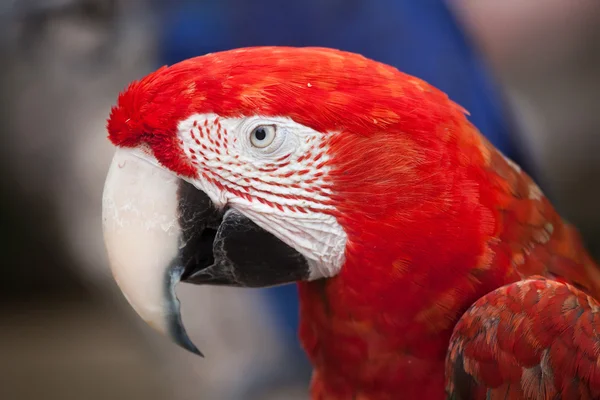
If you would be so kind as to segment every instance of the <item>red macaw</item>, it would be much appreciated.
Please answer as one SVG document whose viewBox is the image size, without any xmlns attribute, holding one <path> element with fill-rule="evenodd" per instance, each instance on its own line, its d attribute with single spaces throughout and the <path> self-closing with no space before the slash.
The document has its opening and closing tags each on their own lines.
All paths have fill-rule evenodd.
<svg viewBox="0 0 600 400">
<path fill-rule="evenodd" d="M 491 145 L 467 119 L 465 111 L 428 83 L 356 54 L 322 48 L 255 47 L 210 54 L 165 67 L 132 84 L 120 95 L 108 121 L 109 138 L 117 148 L 106 182 L 103 205 L 105 239 L 114 276 L 133 308 L 153 327 L 172 336 L 181 345 L 196 352 L 181 323 L 174 285 L 181 280 L 189 283 L 257 287 L 298 282 L 301 305 L 300 339 L 315 369 L 310 391 L 313 399 L 600 399 L 600 270 L 586 252 L 575 229 L 562 219 L 532 180 Z"/>
</svg>

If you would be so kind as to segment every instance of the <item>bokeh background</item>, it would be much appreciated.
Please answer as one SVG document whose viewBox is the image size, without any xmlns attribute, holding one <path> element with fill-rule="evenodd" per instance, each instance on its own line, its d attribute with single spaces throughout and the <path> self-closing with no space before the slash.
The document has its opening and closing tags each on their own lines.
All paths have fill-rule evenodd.
<svg viewBox="0 0 600 400">
<path fill-rule="evenodd" d="M 293 286 L 267 290 L 180 287 L 186 325 L 207 358 L 191 356 L 150 331 L 131 310 L 111 279 L 102 243 L 100 213 L 102 185 L 112 153 L 104 128 L 109 110 L 123 86 L 164 64 L 222 49 L 261 44 L 320 45 L 355 51 L 396 66 L 440 86 L 471 111 L 471 117 L 480 129 L 535 176 L 563 214 L 580 228 L 596 258 L 600 253 L 600 7 L 598 0 L 454 0 L 390 1 L 332 0 L 283 2 L 272 0 L 173 1 L 142 0 L 0 0 L 0 399 L 173 400 L 202 399 L 305 399 L 310 371 L 295 339 L 297 305 Z"/>
</svg>

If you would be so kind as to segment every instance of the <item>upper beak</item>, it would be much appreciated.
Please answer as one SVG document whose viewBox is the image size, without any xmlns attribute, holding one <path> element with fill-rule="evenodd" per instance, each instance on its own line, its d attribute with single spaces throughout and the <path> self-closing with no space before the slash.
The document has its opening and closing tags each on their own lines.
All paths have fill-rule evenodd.
<svg viewBox="0 0 600 400">
<path fill-rule="evenodd" d="M 103 194 L 103 223 L 104 237 L 110 264 L 116 282 L 135 311 L 153 328 L 170 337 L 182 347 L 201 355 L 186 333 L 181 320 L 180 307 L 175 291 L 175 285 L 181 280 L 192 283 L 255 287 L 270 286 L 305 279 L 309 276 L 308 263 L 304 257 L 234 209 L 218 209 L 204 192 L 165 169 L 149 162 L 127 149 L 117 149 L 108 173 Z"/>
</svg>

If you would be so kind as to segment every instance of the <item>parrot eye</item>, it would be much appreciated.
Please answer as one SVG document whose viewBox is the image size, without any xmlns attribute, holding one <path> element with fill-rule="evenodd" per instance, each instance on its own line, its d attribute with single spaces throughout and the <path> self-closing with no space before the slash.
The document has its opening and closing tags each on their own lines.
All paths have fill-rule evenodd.
<svg viewBox="0 0 600 400">
<path fill-rule="evenodd" d="M 251 144 L 255 147 L 260 148 L 264 148 L 270 145 L 274 141 L 276 133 L 276 128 L 272 125 L 261 125 L 254 128 L 250 134 L 250 138 Z"/>
</svg>

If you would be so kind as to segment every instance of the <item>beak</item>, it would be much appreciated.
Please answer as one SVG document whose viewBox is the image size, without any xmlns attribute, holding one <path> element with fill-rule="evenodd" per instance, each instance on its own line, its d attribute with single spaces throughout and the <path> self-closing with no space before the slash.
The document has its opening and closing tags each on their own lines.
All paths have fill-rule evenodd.
<svg viewBox="0 0 600 400">
<path fill-rule="evenodd" d="M 104 239 L 113 276 L 128 301 L 137 313 L 153 328 L 189 351 L 202 355 L 189 338 L 181 320 L 180 305 L 175 292 L 175 285 L 182 280 L 189 283 L 249 287 L 267 287 L 307 279 L 309 275 L 309 265 L 303 256 L 233 208 L 221 209 L 215 206 L 206 193 L 167 170 L 148 161 L 128 149 L 117 149 L 107 176 L 103 197 L 103 221 Z"/>
</svg>

